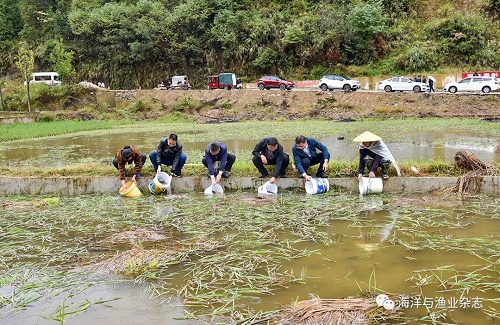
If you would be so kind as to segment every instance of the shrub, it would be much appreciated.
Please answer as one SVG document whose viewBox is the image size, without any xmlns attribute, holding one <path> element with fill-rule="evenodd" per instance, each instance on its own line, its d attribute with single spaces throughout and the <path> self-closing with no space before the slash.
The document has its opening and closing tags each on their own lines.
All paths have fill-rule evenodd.
<svg viewBox="0 0 500 325">
<path fill-rule="evenodd" d="M 413 72 L 428 71 L 433 69 L 438 66 L 438 56 L 434 52 L 434 50 L 425 46 L 427 45 L 416 43 L 418 44 L 408 49 L 396 58 L 396 67 L 401 70 L 409 72 Z"/>
<path fill-rule="evenodd" d="M 436 55 L 444 57 L 447 64 L 468 64 L 475 65 L 480 58 L 479 53 L 489 46 L 490 42 L 495 42 L 496 38 L 490 31 L 495 30 L 495 26 L 485 18 L 477 14 L 460 13 L 441 19 L 436 19 L 425 25 L 424 30 L 427 36 L 428 40 L 435 43 L 437 48 Z"/>
<path fill-rule="evenodd" d="M 141 100 L 139 100 L 127 109 L 131 113 L 143 112 L 147 112 L 152 110 L 152 106 L 148 103 L 145 102 Z"/>
<path fill-rule="evenodd" d="M 198 102 L 190 96 L 189 95 L 185 95 L 182 97 L 172 105 L 172 108 L 176 111 L 181 112 L 188 111 L 193 109 L 197 109 L 201 107 L 201 103 Z"/>
<path fill-rule="evenodd" d="M 41 114 L 39 121 L 42 122 L 51 122 L 55 120 L 55 116 L 52 114 Z"/>
<path fill-rule="evenodd" d="M 232 106 L 232 105 L 231 101 L 227 100 L 223 100 L 221 103 L 221 107 L 225 110 L 229 110 Z"/>
</svg>

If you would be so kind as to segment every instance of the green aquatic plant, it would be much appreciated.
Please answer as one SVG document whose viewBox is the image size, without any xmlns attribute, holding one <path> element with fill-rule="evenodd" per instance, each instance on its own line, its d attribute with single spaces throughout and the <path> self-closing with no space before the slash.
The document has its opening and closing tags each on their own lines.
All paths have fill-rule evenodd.
<svg viewBox="0 0 500 325">
<path fill-rule="evenodd" d="M 498 291 L 499 257 L 498 235 L 494 231 L 500 212 L 497 198 L 487 197 L 463 200 L 446 196 L 437 201 L 402 195 L 386 195 L 367 197 L 362 200 L 352 194 L 330 191 L 322 195 L 305 196 L 303 191 L 283 191 L 275 198 L 265 200 L 245 191 L 229 192 L 222 197 L 207 198 L 194 194 L 183 196 L 145 196 L 133 201 L 110 195 L 94 196 L 59 197 L 59 204 L 32 209 L 33 197 L 0 197 L 0 228 L 1 244 L 0 284 L 17 286 L 20 291 L 1 304 L 0 313 L 22 312 L 30 303 L 45 299 L 49 290 L 52 296 L 68 297 L 76 287 L 81 293 L 91 288 L 96 282 L 87 276 L 96 270 L 116 273 L 135 283 L 148 283 L 151 296 L 167 297 L 178 296 L 182 299 L 186 319 L 224 320 L 231 323 L 241 322 L 269 312 L 276 305 L 256 302 L 274 297 L 288 304 L 293 299 L 306 299 L 317 290 L 339 298 L 355 294 L 357 285 L 360 291 L 384 292 L 396 282 L 403 295 L 458 295 L 464 292 L 479 295 L 484 293 L 484 308 L 479 315 L 494 315 L 500 301 L 493 296 Z M 63 300 L 53 314 L 41 311 L 42 315 L 60 321 L 82 312 L 91 313 L 84 300 L 73 303 Z M 447 255 L 453 255 L 456 262 L 429 266 L 429 262 L 438 263 Z M 432 309 L 428 312 L 436 315 L 453 311 Z M 412 315 L 412 322 L 429 316 Z M 395 274 L 390 265 L 402 268 Z M 387 230 L 387 234 L 381 238 L 381 230 Z M 88 303 L 100 304 L 99 300 Z"/>
</svg>

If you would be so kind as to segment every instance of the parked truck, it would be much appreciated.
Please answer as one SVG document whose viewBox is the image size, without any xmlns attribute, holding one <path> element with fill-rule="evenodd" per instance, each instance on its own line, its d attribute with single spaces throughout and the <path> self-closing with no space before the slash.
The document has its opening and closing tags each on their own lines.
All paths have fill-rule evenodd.
<svg viewBox="0 0 500 325">
<path fill-rule="evenodd" d="M 188 77 L 186 75 L 182 75 L 180 76 L 173 76 L 169 82 L 168 87 L 169 90 L 179 89 L 184 90 L 190 90 L 191 88 Z"/>
<path fill-rule="evenodd" d="M 209 76 L 208 85 L 208 89 L 218 89 L 231 90 L 232 88 L 241 89 L 242 87 L 241 79 L 235 77 L 237 76 L 233 73 L 222 73 L 213 76 Z"/>
</svg>

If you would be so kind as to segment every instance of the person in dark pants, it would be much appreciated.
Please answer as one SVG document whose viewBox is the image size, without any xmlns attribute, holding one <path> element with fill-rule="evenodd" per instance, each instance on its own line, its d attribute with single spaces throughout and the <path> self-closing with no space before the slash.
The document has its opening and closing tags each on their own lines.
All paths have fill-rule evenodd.
<svg viewBox="0 0 500 325">
<path fill-rule="evenodd" d="M 149 157 L 152 164 L 157 173 L 161 173 L 161 165 L 171 166 L 170 174 L 175 177 L 183 177 L 182 173 L 182 169 L 187 159 L 187 155 L 182 151 L 183 148 L 181 143 L 178 140 L 178 136 L 175 134 L 170 134 L 168 138 L 161 139 L 156 151 L 149 152 Z"/>
<path fill-rule="evenodd" d="M 117 152 L 113 160 L 113 165 L 118 169 L 122 187 L 121 186 L 121 191 L 126 190 L 125 181 L 126 175 L 125 164 L 135 164 L 135 169 L 134 174 L 131 180 L 136 183 L 136 179 L 140 177 L 140 173 L 144 164 L 146 160 L 146 155 L 141 153 L 136 147 L 126 146 Z"/>
<path fill-rule="evenodd" d="M 434 85 L 434 81 L 435 81 L 433 77 L 429 76 L 428 78 L 429 92 L 435 92 Z"/>
<path fill-rule="evenodd" d="M 399 177 L 400 175 L 400 170 L 393 156 L 383 141 L 382 138 L 368 131 L 366 131 L 353 140 L 355 142 L 360 142 L 359 149 L 359 158 L 358 179 L 362 179 L 366 167 L 368 171 L 368 177 L 372 178 L 376 177 L 375 173 L 380 166 L 381 168 L 382 179 L 389 179 L 388 172 L 389 168 L 393 163 Z"/>
<path fill-rule="evenodd" d="M 229 178 L 229 175 L 226 173 L 231 171 L 232 166 L 236 159 L 236 155 L 228 153 L 227 148 L 225 144 L 221 142 L 212 142 L 207 146 L 205 150 L 205 154 L 202 160 L 203 165 L 207 167 L 212 183 L 212 185 L 217 183 L 223 178 Z M 218 169 L 214 166 L 216 162 L 220 162 L 220 165 Z"/>
<path fill-rule="evenodd" d="M 294 162 L 299 173 L 299 178 L 305 178 L 308 182 L 312 177 L 307 174 L 308 167 L 319 164 L 316 176 L 322 178 L 328 178 L 327 169 L 328 171 L 328 163 L 330 158 L 330 154 L 326 146 L 312 137 L 307 137 L 300 135 L 296 137 L 294 146 L 292 148 Z M 316 151 L 318 148 L 319 152 Z"/>
<path fill-rule="evenodd" d="M 269 138 L 264 138 L 257 144 L 252 152 L 253 157 L 252 161 L 255 166 L 259 171 L 261 173 L 260 178 L 264 178 L 268 177 L 268 172 L 264 165 L 274 165 L 276 166 L 272 177 L 269 182 L 273 184 L 275 183 L 277 177 L 286 178 L 286 170 L 289 164 L 289 155 L 283 151 L 283 147 L 274 136 Z"/>
</svg>

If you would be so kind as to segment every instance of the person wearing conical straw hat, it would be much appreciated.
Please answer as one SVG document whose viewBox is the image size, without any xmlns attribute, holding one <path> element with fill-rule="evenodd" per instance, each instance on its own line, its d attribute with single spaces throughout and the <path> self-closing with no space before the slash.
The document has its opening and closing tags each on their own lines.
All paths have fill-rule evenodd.
<svg viewBox="0 0 500 325">
<path fill-rule="evenodd" d="M 389 179 L 388 171 L 391 164 L 393 164 L 397 172 L 397 176 L 401 176 L 400 170 L 395 159 L 384 142 L 383 142 L 381 137 L 366 130 L 352 141 L 359 142 L 359 158 L 358 179 L 362 178 L 366 167 L 368 171 L 368 177 L 372 178 L 376 176 L 377 169 L 381 166 L 382 179 Z"/>
</svg>

